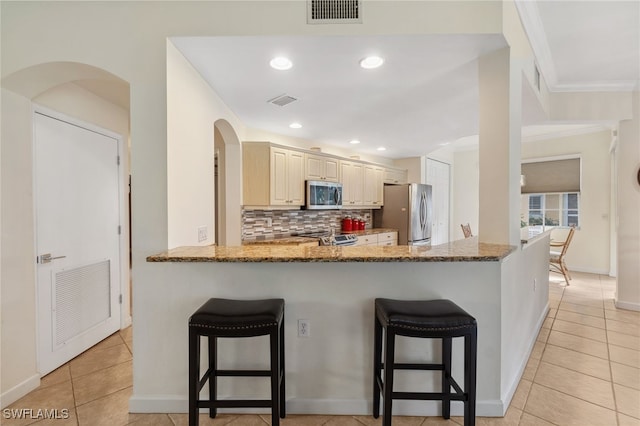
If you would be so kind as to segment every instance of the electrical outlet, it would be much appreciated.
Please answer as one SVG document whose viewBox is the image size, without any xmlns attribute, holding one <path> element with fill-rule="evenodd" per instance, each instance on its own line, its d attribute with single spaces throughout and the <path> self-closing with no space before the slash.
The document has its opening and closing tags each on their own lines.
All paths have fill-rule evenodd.
<svg viewBox="0 0 640 426">
<path fill-rule="evenodd" d="M 199 227 L 198 228 L 198 242 L 202 242 L 207 240 L 208 238 L 207 231 L 207 227 L 205 226 L 201 226 Z"/>
<path fill-rule="evenodd" d="M 271 217 L 267 217 L 265 220 L 267 228 L 268 227 L 272 227 L 272 219 Z"/>
<path fill-rule="evenodd" d="M 298 322 L 298 337 L 310 337 L 310 320 L 306 319 L 299 319 Z"/>
</svg>

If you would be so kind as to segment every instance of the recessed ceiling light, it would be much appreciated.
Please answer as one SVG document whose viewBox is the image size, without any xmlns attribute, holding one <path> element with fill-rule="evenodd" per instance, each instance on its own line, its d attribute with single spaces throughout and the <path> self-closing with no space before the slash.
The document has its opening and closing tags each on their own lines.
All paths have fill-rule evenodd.
<svg viewBox="0 0 640 426">
<path fill-rule="evenodd" d="M 378 147 L 377 150 L 380 151 L 384 151 L 387 149 L 384 147 Z"/>
<path fill-rule="evenodd" d="M 292 61 L 285 57 L 274 57 L 270 62 L 270 66 L 275 69 L 278 70 L 287 70 L 293 67 Z"/>
<path fill-rule="evenodd" d="M 289 127 L 293 129 L 297 129 L 302 128 L 302 125 L 300 123 L 294 122 L 289 125 Z"/>
<path fill-rule="evenodd" d="M 384 59 L 378 56 L 368 56 L 360 61 L 360 66 L 363 68 L 368 69 L 372 69 L 380 67 L 384 62 Z"/>
<path fill-rule="evenodd" d="M 352 140 L 351 139 L 350 144 L 358 144 L 361 142 L 358 140 L 354 140 L 356 139 Z"/>
</svg>

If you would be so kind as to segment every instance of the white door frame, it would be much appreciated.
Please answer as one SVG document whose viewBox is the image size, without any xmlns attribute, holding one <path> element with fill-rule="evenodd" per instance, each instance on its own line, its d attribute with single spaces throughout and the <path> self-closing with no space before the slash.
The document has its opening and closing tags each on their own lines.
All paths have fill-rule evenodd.
<svg viewBox="0 0 640 426">
<path fill-rule="evenodd" d="M 116 139 L 120 164 L 118 178 L 119 206 L 119 217 L 121 228 L 119 239 L 120 271 L 119 275 L 120 285 L 119 292 L 121 296 L 120 311 L 120 329 L 128 327 L 132 322 L 130 307 L 130 296 L 129 235 L 130 231 L 128 214 L 129 210 L 128 202 L 129 186 L 127 153 L 124 148 L 124 139 L 122 135 L 45 107 L 33 103 L 32 114 L 32 132 L 36 123 L 34 119 L 36 113 L 40 114 Z M 32 173 L 34 232 L 34 238 L 33 243 L 34 253 L 38 254 L 37 239 L 37 225 L 36 221 L 38 204 L 36 186 L 36 169 L 34 166 Z M 38 264 L 34 258 L 35 280 L 34 284 L 35 288 L 36 324 L 39 324 L 38 311 Z M 37 368 L 40 372 L 40 358 L 39 337 L 36 333 Z M 32 164 L 35 165 L 36 145 L 34 134 L 32 134 Z"/>
</svg>

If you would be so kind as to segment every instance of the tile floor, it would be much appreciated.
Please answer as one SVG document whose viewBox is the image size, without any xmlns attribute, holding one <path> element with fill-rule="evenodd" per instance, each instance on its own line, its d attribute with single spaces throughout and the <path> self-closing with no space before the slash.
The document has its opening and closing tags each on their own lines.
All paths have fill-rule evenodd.
<svg viewBox="0 0 640 426">
<path fill-rule="evenodd" d="M 477 425 L 538 425 L 619 426 L 640 425 L 640 313 L 616 309 L 613 303 L 615 281 L 609 277 L 574 272 L 570 287 L 565 287 L 561 277 L 551 274 L 550 293 L 550 312 L 544 324 L 511 405 L 504 418 L 477 418 Z M 109 426 L 132 425 L 174 426 L 187 424 L 187 416 L 183 414 L 128 414 L 128 400 L 132 392 L 132 343 L 131 328 L 111 336 L 94 347 L 43 378 L 40 387 L 8 408 L 69 408 L 68 420 L 44 420 L 35 422 L 38 426 L 51 425 Z M 290 416 L 282 422 L 282 426 L 349 426 L 380 425 L 381 421 L 368 416 Z M 202 414 L 200 425 L 263 426 L 270 424 L 269 415 L 220 415 L 214 420 Z M 462 418 L 457 417 L 447 421 L 440 418 L 394 417 L 394 426 L 463 425 Z M 33 424 L 34 420 L 8 420 L 1 416 L 0 423 L 7 426 Z"/>
</svg>

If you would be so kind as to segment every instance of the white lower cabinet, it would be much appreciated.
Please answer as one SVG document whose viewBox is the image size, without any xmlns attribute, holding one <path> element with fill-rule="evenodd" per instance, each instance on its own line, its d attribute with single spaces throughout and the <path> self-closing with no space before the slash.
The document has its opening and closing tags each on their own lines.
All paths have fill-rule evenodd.
<svg viewBox="0 0 640 426">
<path fill-rule="evenodd" d="M 378 234 L 378 245 L 393 246 L 397 246 L 398 234 L 397 232 L 385 232 L 387 233 L 382 233 Z"/>
<path fill-rule="evenodd" d="M 358 239 L 355 245 L 358 246 L 393 246 L 397 245 L 397 232 L 386 232 L 384 233 L 363 235 L 358 237 Z"/>
</svg>

